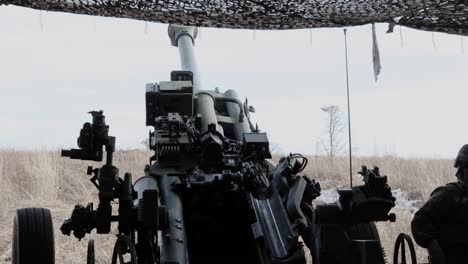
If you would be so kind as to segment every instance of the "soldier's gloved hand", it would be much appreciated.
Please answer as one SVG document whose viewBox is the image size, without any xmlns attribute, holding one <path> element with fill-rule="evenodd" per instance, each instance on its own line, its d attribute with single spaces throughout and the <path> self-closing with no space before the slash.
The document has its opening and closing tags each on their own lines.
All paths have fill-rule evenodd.
<svg viewBox="0 0 468 264">
<path fill-rule="evenodd" d="M 445 264 L 445 256 L 437 240 L 431 240 L 429 243 L 428 247 L 427 247 L 429 255 L 430 264 Z"/>
</svg>

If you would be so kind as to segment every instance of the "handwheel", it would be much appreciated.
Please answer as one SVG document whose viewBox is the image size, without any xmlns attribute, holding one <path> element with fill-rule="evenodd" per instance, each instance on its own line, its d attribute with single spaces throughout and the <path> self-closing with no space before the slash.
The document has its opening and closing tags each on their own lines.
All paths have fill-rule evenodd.
<svg viewBox="0 0 468 264">
<path fill-rule="evenodd" d="M 87 256 L 87 264 L 95 264 L 95 252 L 94 241 L 95 240 L 91 239 L 88 241 Z"/>
<path fill-rule="evenodd" d="M 417 264 L 415 249 L 414 245 L 410 236 L 404 233 L 401 233 L 397 238 L 395 244 L 394 252 L 394 256 L 393 260 L 394 264 L 407 264 L 406 257 L 406 246 L 405 246 L 407 243 L 410 253 L 411 259 L 411 263 L 413 264 Z M 399 254 L 401 253 L 401 262 L 399 262 Z M 401 252 L 400 251 L 401 248 Z"/>
<path fill-rule="evenodd" d="M 115 245 L 112 257 L 112 264 L 137 264 L 137 254 L 135 246 L 133 242 L 128 236 L 124 235 L 120 235 L 117 240 Z"/>
<path fill-rule="evenodd" d="M 42 208 L 24 208 L 16 210 L 16 216 L 14 222 L 13 232 L 12 259 L 12 264 L 30 264 L 34 263 L 49 264 L 54 264 L 55 262 L 54 237 L 52 219 L 50 210 Z"/>
</svg>

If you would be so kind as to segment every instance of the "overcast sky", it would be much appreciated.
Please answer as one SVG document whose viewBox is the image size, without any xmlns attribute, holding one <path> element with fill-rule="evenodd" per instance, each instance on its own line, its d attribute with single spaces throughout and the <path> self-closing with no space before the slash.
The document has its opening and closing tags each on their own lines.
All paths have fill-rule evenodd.
<svg viewBox="0 0 468 264">
<path fill-rule="evenodd" d="M 148 130 L 145 126 L 144 92 L 146 83 L 169 80 L 170 71 L 180 69 L 177 49 L 171 46 L 167 34 L 167 25 L 130 20 L 44 12 L 22 8 L 1 6 L 0 11 L 0 147 L 22 149 L 75 147 L 76 138 L 83 122 L 89 120 L 86 112 L 93 109 L 103 109 L 119 148 L 141 147 L 140 142 L 147 137 Z M 374 155 L 395 154 L 407 157 L 454 157 L 460 146 L 468 141 L 468 39 L 458 36 L 412 30 L 396 27 L 394 34 L 386 34 L 387 25 L 377 25 L 377 35 L 383 70 L 378 82 L 374 82 L 372 68 L 371 25 L 348 29 L 353 145 L 354 152 L 361 155 Z M 270 140 L 288 152 L 316 153 L 318 139 L 324 135 L 325 123 L 321 106 L 335 104 L 346 110 L 346 95 L 343 38 L 343 29 L 317 29 L 286 31 L 258 31 L 213 29 L 203 28 L 196 45 L 199 66 L 207 89 L 218 87 L 222 90 L 235 89 L 257 108 L 256 119 L 261 129 L 269 134 Z"/>
</svg>

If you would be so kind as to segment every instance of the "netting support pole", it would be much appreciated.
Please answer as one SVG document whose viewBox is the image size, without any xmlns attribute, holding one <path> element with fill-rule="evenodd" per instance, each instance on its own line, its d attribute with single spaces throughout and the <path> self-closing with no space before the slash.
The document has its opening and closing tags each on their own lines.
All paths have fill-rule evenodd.
<svg viewBox="0 0 468 264">
<path fill-rule="evenodd" d="M 350 187 L 354 186 L 353 185 L 353 181 L 352 176 L 353 178 L 352 163 L 352 150 L 351 129 L 351 120 L 350 103 L 350 99 L 349 80 L 348 59 L 348 55 L 347 34 L 347 29 L 344 29 L 345 53 L 346 76 L 347 100 L 347 106 L 348 128 L 348 136 L 349 158 L 349 173 Z"/>
</svg>

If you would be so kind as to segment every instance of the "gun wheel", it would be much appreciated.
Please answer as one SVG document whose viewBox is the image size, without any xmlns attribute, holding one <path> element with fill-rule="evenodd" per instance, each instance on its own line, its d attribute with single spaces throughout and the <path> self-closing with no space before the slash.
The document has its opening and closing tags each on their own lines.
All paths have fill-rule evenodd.
<svg viewBox="0 0 468 264">
<path fill-rule="evenodd" d="M 137 254 L 135 246 L 133 242 L 128 236 L 124 235 L 120 235 L 118 238 L 114 247 L 112 258 L 112 264 L 137 264 Z"/>
<path fill-rule="evenodd" d="M 12 264 L 25 264 L 34 263 L 55 264 L 54 237 L 52 219 L 50 210 L 42 208 L 24 208 L 16 210 L 16 216 L 14 222 L 13 232 L 12 259 Z"/>
</svg>

